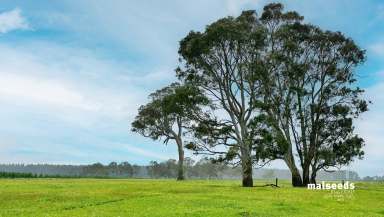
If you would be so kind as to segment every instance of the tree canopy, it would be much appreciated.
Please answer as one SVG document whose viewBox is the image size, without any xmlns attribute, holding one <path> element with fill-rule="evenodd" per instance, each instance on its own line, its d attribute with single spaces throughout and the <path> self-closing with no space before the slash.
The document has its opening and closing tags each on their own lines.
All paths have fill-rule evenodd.
<svg viewBox="0 0 384 217">
<path fill-rule="evenodd" d="M 301 15 L 294 11 L 284 12 L 282 4 L 274 3 L 265 6 L 262 13 L 259 17 L 255 11 L 245 11 L 238 17 L 226 17 L 208 25 L 203 32 L 190 32 L 180 43 L 179 52 L 183 65 L 177 72 L 178 77 L 185 82 L 190 82 L 197 86 L 214 102 L 215 108 L 206 120 L 201 120 L 195 130 L 198 141 L 190 146 L 195 152 L 217 154 L 223 159 L 239 159 L 244 171 L 244 178 L 250 175 L 248 165 L 275 159 L 283 159 L 292 172 L 293 184 L 299 186 L 315 181 L 317 171 L 341 166 L 349 163 L 356 158 L 362 158 L 364 140 L 354 133 L 353 120 L 366 111 L 368 103 L 362 96 L 363 90 L 357 86 L 355 68 L 365 60 L 365 52 L 356 45 L 352 39 L 345 36 L 341 33 L 323 30 L 314 25 L 304 23 Z M 300 163 L 302 176 L 295 164 Z"/>
<path fill-rule="evenodd" d="M 262 79 L 264 94 L 263 110 L 268 116 L 268 120 L 283 154 L 280 158 L 285 160 L 288 166 L 298 179 L 295 162 L 299 161 L 302 171 L 302 180 L 293 180 L 298 185 L 304 185 L 315 181 L 317 171 L 348 164 L 356 157 L 361 158 L 363 154 L 362 148 L 364 140 L 354 133 L 353 119 L 358 117 L 361 113 L 367 111 L 367 102 L 362 97 L 363 90 L 356 85 L 356 77 L 355 68 L 365 60 L 364 51 L 357 46 L 352 39 L 345 36 L 339 32 L 325 31 L 316 26 L 302 23 L 303 18 L 295 12 L 283 13 L 283 6 L 279 4 L 270 4 L 265 7 L 260 19 L 267 30 L 267 41 L 266 54 L 264 59 L 265 69 Z M 298 160 L 292 156 L 296 151 Z"/>
<path fill-rule="evenodd" d="M 132 131 L 155 140 L 163 139 L 166 144 L 171 140 L 175 141 L 178 147 L 179 159 L 179 169 L 178 180 L 184 180 L 183 159 L 184 161 L 183 139 L 188 133 L 188 128 L 190 128 L 192 115 L 197 114 L 201 111 L 200 107 L 209 103 L 208 99 L 195 87 L 188 85 L 181 85 L 178 83 L 174 83 L 151 94 L 149 103 L 140 107 L 138 114 L 132 124 Z"/>
<path fill-rule="evenodd" d="M 177 72 L 178 77 L 186 83 L 192 83 L 211 99 L 213 107 L 208 115 L 198 121 L 198 125 L 195 129 L 195 142 L 189 147 L 199 153 L 212 154 L 219 154 L 219 159 L 234 160 L 243 167 L 243 186 L 253 186 L 252 165 L 262 160 L 258 150 L 264 144 L 259 142 L 261 134 L 266 133 L 262 129 L 258 114 L 258 102 L 261 98 L 261 85 L 258 73 L 265 45 L 265 29 L 258 21 L 253 11 L 245 11 L 238 18 L 230 17 L 221 19 L 207 26 L 204 32 L 190 32 L 180 43 L 179 53 L 184 64 Z"/>
</svg>

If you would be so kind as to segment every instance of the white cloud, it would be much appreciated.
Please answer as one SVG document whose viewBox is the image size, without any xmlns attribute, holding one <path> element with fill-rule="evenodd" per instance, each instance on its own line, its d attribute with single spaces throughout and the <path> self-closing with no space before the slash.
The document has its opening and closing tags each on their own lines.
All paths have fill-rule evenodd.
<svg viewBox="0 0 384 217">
<path fill-rule="evenodd" d="M 382 71 L 379 71 L 375 74 L 374 75 L 378 77 L 380 79 L 384 78 L 384 70 L 380 70 Z"/>
<path fill-rule="evenodd" d="M 201 30 L 208 24 L 222 17 L 229 15 L 227 10 L 236 11 L 244 6 L 256 1 L 252 0 L 230 1 L 227 8 L 227 1 L 215 0 L 211 1 L 201 0 L 179 2 L 171 1 L 153 1 L 155 2 L 115 0 L 112 4 L 106 1 L 98 1 L 97 5 L 93 0 L 85 0 L 81 1 L 77 1 L 75 5 L 70 1 L 63 1 L 60 6 L 67 9 L 65 14 L 57 11 L 38 13 L 38 24 L 50 29 L 64 29 L 73 32 L 83 40 L 85 39 L 91 41 L 97 39 L 106 40 L 110 43 L 118 44 L 119 49 L 123 49 L 131 53 L 136 53 L 134 58 L 139 60 L 146 59 L 140 64 L 147 65 L 155 64 L 158 66 L 170 66 L 174 67 L 177 63 L 178 54 L 177 56 L 178 41 L 187 35 L 190 30 Z M 113 14 L 109 13 L 113 10 Z"/>
<path fill-rule="evenodd" d="M 384 91 L 384 81 L 366 89 L 366 98 L 372 101 L 372 103 L 369 107 L 369 111 L 363 114 L 361 118 L 357 121 L 356 128 L 356 132 L 365 140 L 366 144 L 364 148 L 365 154 L 364 160 L 355 162 L 352 167 L 358 170 L 361 174 L 365 175 L 369 175 L 378 174 L 384 175 L 384 169 L 376 164 L 383 164 L 384 148 L 384 130 L 383 126 L 384 120 L 384 95 L 382 94 Z"/>
<path fill-rule="evenodd" d="M 378 6 L 377 9 L 377 16 L 379 19 L 383 19 L 384 17 L 384 4 L 382 4 Z"/>
<path fill-rule="evenodd" d="M 0 13 L 0 33 L 5 33 L 16 30 L 20 29 L 21 30 L 30 29 L 30 27 L 26 19 L 22 16 L 21 11 L 21 10 L 17 8 L 10 11 Z"/>
<path fill-rule="evenodd" d="M 169 154 L 161 151 L 165 148 L 153 142 L 135 140 L 136 143 L 144 144 L 142 148 L 130 144 L 130 122 L 136 114 L 139 106 L 146 102 L 148 94 L 170 78 L 173 70 L 169 70 L 170 76 L 166 76 L 167 70 L 161 70 L 143 74 L 139 72 L 132 71 L 123 62 L 117 63 L 112 59 L 100 57 L 89 50 L 77 47 L 63 46 L 54 43 L 40 42 L 34 42 L 0 44 L 0 121 L 6 123 L 0 128 L 1 146 L 0 158 L 2 162 L 16 162 L 89 163 L 99 161 L 105 162 L 109 160 L 132 160 L 132 162 L 141 162 L 148 159 L 154 159 L 165 160 Z"/>
<path fill-rule="evenodd" d="M 175 156 L 165 152 L 159 153 L 140 147 L 128 144 L 112 143 L 107 143 L 108 145 L 95 144 L 83 146 L 72 145 L 63 143 L 59 144 L 54 143 L 48 144 L 24 144 L 10 143 L 8 142 L 0 144 L 2 150 L 0 153 L 1 163 L 16 163 L 34 164 L 38 163 L 63 164 L 88 164 L 97 162 L 108 163 L 112 161 L 123 161 L 144 158 L 156 160 L 167 160 Z M 121 154 L 119 155 L 113 154 L 117 151 Z M 100 156 L 100 149 L 103 152 Z M 85 150 L 87 146 L 89 149 Z"/>
<path fill-rule="evenodd" d="M 54 113 L 58 110 L 66 112 L 56 114 L 64 116 L 67 120 L 82 112 L 87 117 L 111 117 L 120 118 L 127 117 L 132 118 L 136 112 L 139 105 L 146 102 L 148 91 L 143 87 L 148 81 L 140 81 L 141 74 L 129 71 L 124 64 L 119 64 L 110 60 L 97 57 L 88 50 L 77 48 L 64 47 L 50 43 L 32 43 L 17 47 L 0 44 L 0 99 L 6 100 L 12 104 L 22 104 L 28 107 L 38 107 Z M 120 79 L 123 75 L 127 80 Z"/>
<path fill-rule="evenodd" d="M 21 101 L 31 100 L 40 103 L 45 103 L 50 105 L 61 106 L 65 106 L 79 108 L 87 110 L 91 110 L 96 109 L 92 105 L 87 103 L 83 96 L 79 93 L 66 86 L 62 82 L 58 81 L 33 77 L 23 76 L 12 74 L 6 74 L 2 73 L 0 81 L 0 96 L 6 97 L 15 98 Z"/>
<path fill-rule="evenodd" d="M 226 8 L 227 10 L 232 16 L 239 15 L 243 9 L 244 10 L 246 8 L 250 8 L 257 9 L 255 8 L 256 4 L 258 6 L 264 5 L 261 2 L 261 0 L 227 0 L 226 3 Z"/>
<path fill-rule="evenodd" d="M 380 56 L 384 56 L 384 42 L 379 42 L 375 43 L 369 46 L 369 49 L 375 54 Z"/>
<path fill-rule="evenodd" d="M 127 144 L 121 144 L 121 149 L 126 150 L 133 154 L 150 158 L 154 159 L 163 160 L 167 160 L 171 157 L 168 155 L 164 155 L 156 153 L 152 151 L 146 149 L 140 148 Z"/>
</svg>

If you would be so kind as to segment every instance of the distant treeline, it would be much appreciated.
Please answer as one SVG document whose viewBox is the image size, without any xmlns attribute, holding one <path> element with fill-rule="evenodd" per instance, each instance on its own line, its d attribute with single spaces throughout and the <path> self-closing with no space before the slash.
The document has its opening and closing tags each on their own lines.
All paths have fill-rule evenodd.
<svg viewBox="0 0 384 217">
<path fill-rule="evenodd" d="M 175 178 L 177 174 L 177 161 L 172 159 L 162 162 L 152 161 L 147 165 L 141 165 L 131 164 L 128 162 L 112 162 L 106 165 L 100 163 L 96 163 L 88 165 L 64 165 L 42 164 L 0 164 L 0 172 L 4 172 L 0 177 L 8 177 L 12 178 L 21 177 L 29 178 L 44 177 L 88 177 L 111 178 Z M 214 164 L 205 159 L 195 162 L 190 159 L 186 159 L 185 165 L 188 178 L 207 178 L 212 179 L 229 178 L 238 178 L 240 175 L 240 169 L 234 169 L 229 166 L 221 164 Z"/>
<path fill-rule="evenodd" d="M 15 172 L 0 172 L 0 178 L 74 178 L 71 176 L 59 175 L 55 175 L 37 174 L 29 173 Z"/>
<path fill-rule="evenodd" d="M 177 160 L 170 159 L 162 162 L 152 161 L 147 165 L 138 165 L 127 162 L 112 162 L 106 165 L 99 163 L 88 165 L 63 165 L 41 164 L 0 164 L 0 178 L 50 178 L 81 177 L 116 178 L 175 178 L 177 175 Z M 207 159 L 202 159 L 196 162 L 189 158 L 185 160 L 186 177 L 190 179 L 237 179 L 241 177 L 241 172 L 240 168 L 234 168 L 230 165 L 214 163 Z M 291 179 L 291 175 L 288 170 L 280 169 L 255 169 L 253 175 L 254 179 L 272 179 L 276 178 L 283 179 Z M 344 179 L 355 180 L 362 180 L 359 176 L 356 172 L 340 170 L 333 172 L 320 172 L 318 175 L 318 180 L 340 180 Z M 384 178 L 384 177 L 365 177 L 363 180 L 379 180 Z"/>
</svg>

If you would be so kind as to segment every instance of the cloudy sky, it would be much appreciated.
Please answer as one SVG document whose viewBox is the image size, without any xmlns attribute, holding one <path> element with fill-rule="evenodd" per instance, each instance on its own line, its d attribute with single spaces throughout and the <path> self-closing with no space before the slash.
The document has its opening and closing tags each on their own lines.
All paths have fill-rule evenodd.
<svg viewBox="0 0 384 217">
<path fill-rule="evenodd" d="M 255 9 L 259 12 L 267 1 L 259 0 L 221 0 L 171 1 L 113 0 L 109 1 L 95 0 L 65 0 L 57 1 L 35 0 L 1 0 L 0 8 L 0 163 L 66 163 L 79 164 L 99 162 L 124 161 L 141 164 L 145 164 L 152 160 L 162 160 L 176 157 L 176 149 L 171 145 L 165 146 L 160 142 L 143 138 L 130 132 L 130 123 L 135 115 L 139 105 L 145 103 L 150 92 L 175 80 L 173 70 L 177 65 L 177 42 L 191 30 L 202 30 L 204 26 L 224 16 L 237 15 L 244 9 Z M 384 83 L 384 3 L 378 0 L 333 1 L 329 0 L 301 1 L 283 1 L 288 10 L 296 10 L 305 16 L 306 20 L 325 29 L 341 31 L 352 38 L 362 47 L 367 50 L 368 59 L 365 64 L 357 69 L 360 85 L 366 89 L 366 97 L 374 102 L 369 112 L 357 121 L 357 129 L 367 142 L 365 160 L 354 163 L 351 167 L 362 175 L 384 174 Z M 271 167 L 285 167 L 281 164 L 276 163 Z"/>
</svg>

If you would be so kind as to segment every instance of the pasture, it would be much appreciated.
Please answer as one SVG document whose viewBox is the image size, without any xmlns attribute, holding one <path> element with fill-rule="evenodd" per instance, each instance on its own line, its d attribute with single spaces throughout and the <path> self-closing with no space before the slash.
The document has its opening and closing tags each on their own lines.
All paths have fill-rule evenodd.
<svg viewBox="0 0 384 217">
<path fill-rule="evenodd" d="M 236 216 L 240 217 L 261 216 L 313 216 L 317 217 L 324 216 L 362 216 L 367 217 L 384 216 L 384 184 L 374 183 L 356 183 L 357 188 L 353 191 L 339 190 L 309 190 L 305 188 L 291 188 L 288 182 L 283 182 L 281 188 L 265 187 L 241 188 L 239 181 L 205 180 L 195 180 L 179 182 L 172 180 L 107 179 L 0 179 L 0 217 L 11 217 L 15 216 L 30 217 L 116 217 L 182 217 L 215 217 Z M 260 186 L 266 182 L 258 180 L 255 184 Z"/>
</svg>

